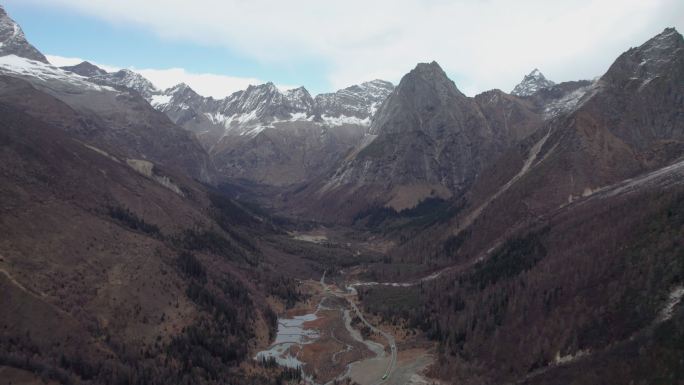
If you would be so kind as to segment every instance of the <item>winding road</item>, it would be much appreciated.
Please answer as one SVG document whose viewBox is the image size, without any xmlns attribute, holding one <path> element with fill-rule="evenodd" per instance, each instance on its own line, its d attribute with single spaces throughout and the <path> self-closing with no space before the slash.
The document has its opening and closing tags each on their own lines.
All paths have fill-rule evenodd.
<svg viewBox="0 0 684 385">
<path fill-rule="evenodd" d="M 362 323 L 369 327 L 372 332 L 382 335 L 387 341 L 390 348 L 390 361 L 383 375 L 372 385 L 377 385 L 385 383 L 389 381 L 396 367 L 397 361 L 397 349 L 394 336 L 374 326 L 366 320 L 363 314 L 352 299 L 346 294 L 331 290 L 325 283 L 325 278 L 326 272 L 324 272 L 321 278 L 320 282 L 324 291 L 348 302 L 353 311 L 357 314 Z"/>
</svg>

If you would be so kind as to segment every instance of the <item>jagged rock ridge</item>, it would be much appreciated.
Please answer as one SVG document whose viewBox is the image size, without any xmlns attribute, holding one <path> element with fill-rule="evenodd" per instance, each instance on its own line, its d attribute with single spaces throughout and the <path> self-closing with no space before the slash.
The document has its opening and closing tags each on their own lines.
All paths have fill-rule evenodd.
<svg viewBox="0 0 684 385">
<path fill-rule="evenodd" d="M 87 61 L 83 62 L 73 66 L 67 66 L 61 67 L 64 71 L 72 72 L 84 77 L 94 77 L 108 74 L 107 71 Z"/>
<path fill-rule="evenodd" d="M 521 83 L 515 86 L 515 87 L 511 93 L 512 95 L 521 96 L 530 96 L 534 94 L 540 90 L 545 89 L 552 87 L 555 83 L 547 79 L 539 70 L 535 68 L 532 72 L 525 76 Z"/>
<path fill-rule="evenodd" d="M 0 56 L 13 55 L 45 63 L 49 63 L 44 55 L 28 42 L 21 28 L 14 20 L 9 17 L 4 8 L 0 4 Z"/>
</svg>

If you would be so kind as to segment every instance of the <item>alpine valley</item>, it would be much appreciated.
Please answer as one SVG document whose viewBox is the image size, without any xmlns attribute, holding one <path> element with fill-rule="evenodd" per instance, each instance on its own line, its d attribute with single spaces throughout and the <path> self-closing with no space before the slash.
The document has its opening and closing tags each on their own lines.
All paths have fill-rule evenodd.
<svg viewBox="0 0 684 385">
<path fill-rule="evenodd" d="M 495 89 L 470 97 L 461 92 L 436 61 L 416 64 L 396 85 L 377 79 L 313 97 L 305 87 L 283 90 L 270 83 L 249 86 L 222 99 L 202 96 L 185 83 L 163 90 L 133 70 L 108 71 L 88 62 L 57 68 L 27 40 L 20 26 L 0 7 L 0 383 L 5 384 L 617 384 L 684 384 L 684 37 L 672 27 L 625 51 L 597 79 L 555 83 L 534 68 L 510 93 Z"/>
</svg>

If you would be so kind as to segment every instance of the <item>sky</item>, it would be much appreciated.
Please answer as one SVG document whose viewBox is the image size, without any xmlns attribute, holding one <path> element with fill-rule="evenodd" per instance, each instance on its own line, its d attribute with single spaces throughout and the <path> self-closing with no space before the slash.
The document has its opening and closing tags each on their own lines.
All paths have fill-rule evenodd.
<svg viewBox="0 0 684 385">
<path fill-rule="evenodd" d="M 494 88 L 510 91 L 531 69 L 539 68 L 546 77 L 557 82 L 592 78 L 602 75 L 619 54 L 631 47 L 639 45 L 669 26 L 684 32 L 684 0 L 577 0 L 571 1 L 523 0 L 192 0 L 6 0 L 2 3 L 9 13 L 22 27 L 28 39 L 56 65 L 72 64 L 86 59 L 107 69 L 128 68 L 138 71 L 162 89 L 183 81 L 205 96 L 223 97 L 248 85 L 271 81 L 283 89 L 304 85 L 313 94 L 329 92 L 368 80 L 383 79 L 396 83 L 418 63 L 436 60 L 461 91 L 470 96 Z"/>
</svg>

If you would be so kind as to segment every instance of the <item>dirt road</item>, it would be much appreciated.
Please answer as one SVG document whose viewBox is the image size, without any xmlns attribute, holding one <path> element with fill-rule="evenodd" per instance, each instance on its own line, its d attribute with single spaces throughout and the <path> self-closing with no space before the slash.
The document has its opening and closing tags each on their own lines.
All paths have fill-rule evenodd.
<svg viewBox="0 0 684 385">
<path fill-rule="evenodd" d="M 397 362 L 397 349 L 394 336 L 376 327 L 367 321 L 363 314 L 358 308 L 355 302 L 350 297 L 349 293 L 342 292 L 331 290 L 325 283 L 325 276 L 326 272 L 324 272 L 320 281 L 324 291 L 344 300 L 349 304 L 352 310 L 359 318 L 363 324 L 370 328 L 372 332 L 382 335 L 387 341 L 390 351 L 390 357 L 383 371 L 377 376 L 377 380 L 370 383 L 374 385 L 386 383 L 391 377 Z M 374 371 L 371 369 L 379 364 L 382 365 L 383 361 L 387 361 L 384 347 L 379 351 L 369 346 L 372 351 L 376 351 L 377 356 L 373 359 L 367 360 L 366 361 L 374 360 L 365 366 L 371 366 L 366 368 L 363 372 Z M 350 372 L 353 372 L 354 366 L 360 366 L 358 362 L 351 365 Z M 359 334 L 360 341 L 368 345 L 368 341 L 365 341 Z M 350 333 L 356 334 L 357 332 L 350 330 Z"/>
</svg>

